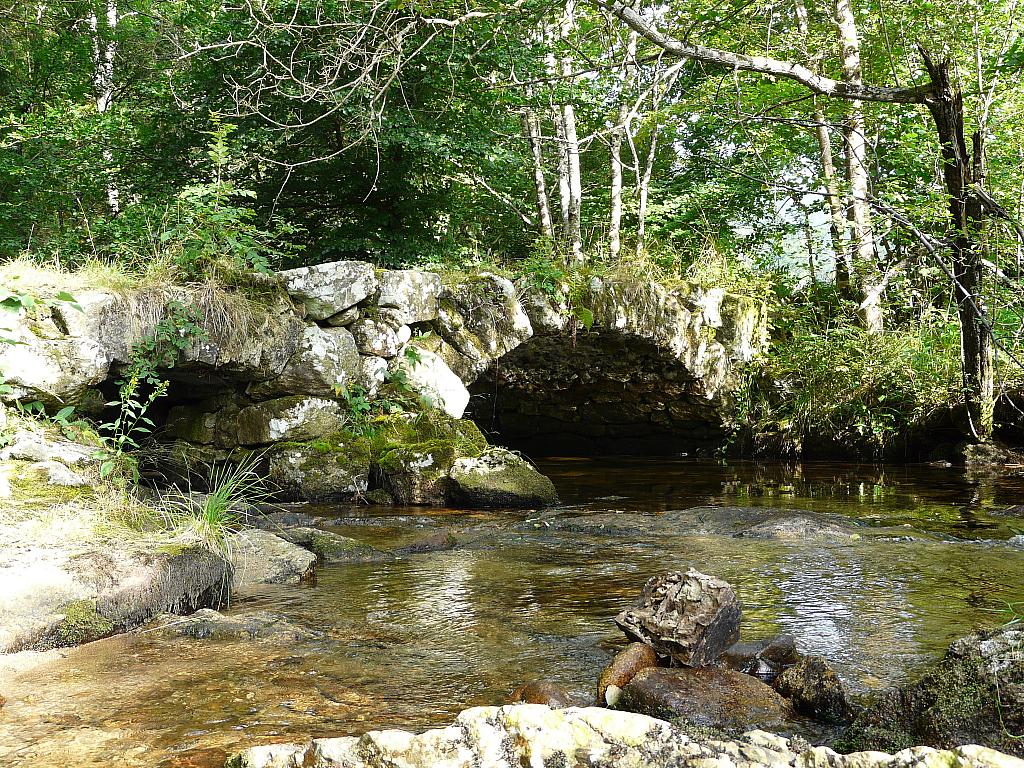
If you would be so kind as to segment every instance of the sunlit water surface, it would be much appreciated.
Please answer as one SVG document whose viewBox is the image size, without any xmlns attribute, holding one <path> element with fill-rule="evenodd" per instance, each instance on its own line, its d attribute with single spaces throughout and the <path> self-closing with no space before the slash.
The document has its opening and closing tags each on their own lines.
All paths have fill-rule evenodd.
<svg viewBox="0 0 1024 768">
<path fill-rule="evenodd" d="M 542 677 L 557 681 L 584 703 L 593 700 L 596 678 L 622 640 L 611 619 L 654 573 L 691 566 L 732 581 L 745 605 L 744 637 L 792 632 L 803 651 L 828 656 L 853 690 L 864 690 L 898 682 L 972 628 L 1000 623 L 1007 604 L 1024 599 L 1024 551 L 1007 547 L 1004 540 L 1024 530 L 1024 519 L 997 513 L 1024 500 L 1024 479 L 1014 475 L 971 477 L 956 469 L 925 467 L 889 469 L 834 465 L 724 465 L 665 459 L 553 459 L 539 463 L 555 482 L 566 506 L 543 514 L 371 508 L 318 509 L 333 529 L 386 550 L 404 546 L 439 530 L 453 531 L 459 546 L 369 563 L 322 568 L 316 585 L 262 588 L 238 600 L 231 611 L 270 610 L 322 635 L 304 642 L 168 639 L 143 631 L 73 649 L 66 657 L 2 682 L 7 704 L 0 711 L 0 766 L 219 766 L 234 749 L 257 743 L 359 733 L 376 727 L 422 728 L 446 723 L 465 706 L 497 703 L 522 681 Z M 765 507 L 831 514 L 865 527 L 857 538 L 772 540 L 730 535 L 743 526 L 731 513 L 673 514 L 674 510 L 702 506 Z"/>
</svg>

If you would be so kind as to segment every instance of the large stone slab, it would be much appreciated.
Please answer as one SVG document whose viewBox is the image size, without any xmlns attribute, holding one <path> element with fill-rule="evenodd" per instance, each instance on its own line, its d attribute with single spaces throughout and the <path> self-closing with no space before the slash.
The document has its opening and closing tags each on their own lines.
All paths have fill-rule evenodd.
<svg viewBox="0 0 1024 768">
<path fill-rule="evenodd" d="M 392 365 L 392 370 L 400 371 L 405 382 L 409 387 L 423 396 L 432 404 L 454 418 L 462 418 L 470 399 L 470 393 L 460 377 L 454 373 L 441 356 L 415 345 L 409 345 Z"/>
<path fill-rule="evenodd" d="M 15 547 L 0 551 L 0 617 L 0 653 L 76 645 L 135 628 L 160 613 L 189 611 L 222 604 L 228 598 L 230 579 L 227 562 L 208 550 L 196 546 L 177 553 L 148 552 L 115 543 L 92 543 L 66 547 L 57 541 L 51 546 Z"/>
<path fill-rule="evenodd" d="M 445 358 L 448 365 L 469 385 L 496 360 L 518 347 L 533 335 L 533 328 L 518 295 L 518 290 L 511 281 L 493 274 L 483 273 L 442 289 L 440 297 L 438 317 L 434 325 L 451 352 L 451 359 Z"/>
<path fill-rule="evenodd" d="M 355 261 L 339 261 L 282 271 L 278 273 L 288 293 L 305 307 L 308 317 L 318 322 L 342 312 L 367 298 L 377 290 L 378 284 L 373 266 L 365 262 Z"/>
<path fill-rule="evenodd" d="M 268 445 L 276 442 L 312 440 L 323 435 L 340 432 L 347 423 L 347 417 L 340 404 L 336 400 L 298 395 L 266 401 L 241 409 L 236 416 L 237 442 L 242 445 Z"/>
<path fill-rule="evenodd" d="M 304 328 L 295 353 L 289 360 L 277 378 L 251 385 L 247 391 L 255 398 L 261 399 L 282 395 L 302 394 L 317 395 L 331 395 L 356 382 L 359 378 L 361 370 L 360 358 L 353 335 L 345 328 L 323 328 L 311 325 Z"/>
<path fill-rule="evenodd" d="M 438 316 L 439 300 L 442 284 L 440 276 L 436 273 L 417 270 L 386 270 L 379 273 L 380 290 L 378 305 L 383 308 L 392 308 L 398 310 L 403 324 L 410 324 L 434 320 Z"/>
<path fill-rule="evenodd" d="M 693 667 L 709 665 L 738 640 L 742 610 L 734 591 L 728 583 L 690 569 L 686 573 L 674 572 L 651 578 L 646 584 L 635 606 L 621 611 L 615 621 L 628 637 L 652 646 L 660 656 L 670 658 L 674 664 Z"/>
</svg>

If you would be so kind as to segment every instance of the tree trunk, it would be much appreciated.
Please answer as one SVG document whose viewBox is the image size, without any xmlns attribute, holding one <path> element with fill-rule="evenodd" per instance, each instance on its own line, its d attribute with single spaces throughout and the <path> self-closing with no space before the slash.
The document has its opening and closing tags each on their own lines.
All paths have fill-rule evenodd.
<svg viewBox="0 0 1024 768">
<path fill-rule="evenodd" d="M 543 153 L 540 122 L 535 110 L 530 107 L 525 107 L 523 116 L 524 130 L 531 152 L 535 186 L 535 204 L 537 212 L 537 222 L 539 235 L 553 241 L 554 233 L 543 163 Z"/>
<path fill-rule="evenodd" d="M 815 96 L 813 112 L 816 138 L 818 142 L 822 181 L 824 185 L 830 220 L 830 235 L 835 261 L 835 281 L 837 290 L 844 295 L 848 293 L 850 276 L 846 239 L 847 226 L 843 211 L 844 205 L 841 199 L 837 182 L 832 147 L 824 110 L 819 99 Z M 810 34 L 808 16 L 804 0 L 795 0 L 795 10 L 799 31 L 803 41 L 804 52 L 807 56 L 807 43 Z M 821 62 L 819 57 L 813 57 L 811 66 L 814 71 L 818 71 Z"/>
<path fill-rule="evenodd" d="M 88 17 L 93 67 L 93 83 L 96 108 L 99 114 L 107 113 L 113 103 L 115 84 L 115 68 L 116 44 L 115 33 L 120 17 L 115 0 L 106 0 L 102 26 L 98 12 L 94 9 Z M 117 214 L 120 208 L 120 191 L 111 177 L 107 184 L 107 203 L 112 213 Z M 113 154 L 109 146 L 103 149 L 102 155 L 112 177 L 114 163 Z"/>
<path fill-rule="evenodd" d="M 860 309 L 865 326 L 870 333 L 881 333 L 884 329 L 884 318 L 881 298 L 884 286 L 877 278 L 876 253 L 869 202 L 870 191 L 867 164 L 865 126 L 862 100 L 854 99 L 849 101 L 844 133 L 846 172 L 849 187 L 848 216 L 851 226 L 852 265 L 860 277 L 862 298 Z M 858 35 L 851 0 L 836 0 L 835 17 L 842 54 L 842 70 L 845 81 L 858 85 L 863 85 Z"/>
<path fill-rule="evenodd" d="M 650 184 L 657 152 L 657 148 L 659 133 L 659 128 L 656 124 L 652 129 L 650 143 L 644 168 L 638 187 L 638 214 L 636 253 L 638 257 L 642 255 L 646 245 L 646 222 Z"/>
<path fill-rule="evenodd" d="M 557 165 L 558 172 L 561 231 L 563 237 L 567 237 L 569 229 L 570 194 L 569 167 L 565 126 L 561 108 L 556 106 L 552 110 L 553 120 L 555 127 L 558 146 Z"/>
<path fill-rule="evenodd" d="M 609 224 L 609 258 L 617 261 L 621 250 L 621 225 L 623 209 L 622 191 L 623 187 L 622 145 L 629 127 L 631 111 L 628 101 L 628 87 L 633 78 L 635 56 L 639 36 L 635 31 L 631 31 L 626 50 L 621 76 L 622 84 L 616 121 L 610 137 L 610 156 L 611 174 Z"/>
<path fill-rule="evenodd" d="M 582 240 L 582 191 L 579 142 L 577 133 L 575 113 L 573 105 L 567 104 L 562 107 L 568 168 L 568 181 L 569 187 L 567 232 L 573 261 L 579 262 L 583 261 Z"/>
<path fill-rule="evenodd" d="M 952 236 L 954 290 L 960 327 L 963 380 L 969 433 L 974 439 L 987 440 L 993 435 L 994 377 L 990 331 L 985 322 L 982 294 L 983 260 L 978 238 L 982 231 L 986 217 L 985 204 L 976 191 L 983 187 L 985 172 L 983 137 L 979 131 L 972 138 L 972 149 L 968 149 L 965 136 L 962 92 L 951 81 L 948 61 L 936 64 L 925 50 L 920 49 L 935 88 L 933 95 L 926 102 L 938 132 L 943 158 L 943 179 L 949 198 L 949 210 Z"/>
<path fill-rule="evenodd" d="M 573 104 L 568 102 L 561 106 L 562 127 L 564 132 L 568 188 L 567 234 L 573 262 L 579 263 L 583 261 L 581 216 L 582 212 L 582 189 L 580 159 L 580 149 L 578 137 L 575 110 Z M 565 0 L 560 28 L 561 41 L 566 41 L 575 26 L 576 0 Z M 566 52 L 560 57 L 560 69 L 562 78 L 566 81 L 570 80 L 574 63 Z"/>
</svg>

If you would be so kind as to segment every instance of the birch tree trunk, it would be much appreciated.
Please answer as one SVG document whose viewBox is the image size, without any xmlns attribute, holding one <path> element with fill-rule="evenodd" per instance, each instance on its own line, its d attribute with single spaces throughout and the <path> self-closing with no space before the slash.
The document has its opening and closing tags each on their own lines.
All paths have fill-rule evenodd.
<svg viewBox="0 0 1024 768">
<path fill-rule="evenodd" d="M 575 120 L 575 110 L 570 102 L 552 105 L 552 118 L 558 138 L 558 192 L 562 216 L 562 236 L 568 244 L 572 261 L 578 262 L 583 261 L 583 229 L 581 221 L 583 206 L 583 185 L 580 168 L 580 141 Z M 545 32 L 549 41 L 549 52 L 546 56 L 549 73 L 565 82 L 572 78 L 572 60 L 567 54 L 555 55 L 552 48 L 556 41 L 553 31 L 549 27 Z M 566 41 L 575 25 L 575 0 L 565 0 L 558 28 L 558 42 Z"/>
<path fill-rule="evenodd" d="M 646 221 L 650 187 L 656 155 L 660 130 L 658 125 L 655 125 L 651 133 L 651 137 L 646 159 L 638 185 L 638 212 L 636 254 L 639 258 L 643 253 L 646 246 Z"/>
<path fill-rule="evenodd" d="M 629 87 L 634 75 L 636 53 L 639 35 L 635 31 L 631 31 L 627 45 L 621 76 L 621 89 L 616 121 L 610 137 L 610 153 L 611 175 L 609 223 L 609 257 L 613 260 L 617 260 L 621 250 L 621 225 L 623 209 L 622 193 L 623 187 L 622 145 L 630 126 L 631 111 L 628 99 Z"/>
<path fill-rule="evenodd" d="M 567 237 L 569 229 L 570 194 L 569 165 L 564 117 L 560 107 L 556 106 L 552 108 L 552 119 L 556 129 L 557 149 L 557 168 L 558 172 L 561 231 L 563 237 Z"/>
<path fill-rule="evenodd" d="M 532 107 L 525 107 L 523 116 L 524 130 L 531 151 L 535 188 L 535 203 L 537 214 L 537 227 L 540 235 L 553 241 L 554 237 L 554 231 L 544 170 L 542 141 L 540 121 L 536 112 Z"/>
<path fill-rule="evenodd" d="M 843 211 L 844 206 L 837 183 L 832 146 L 824 110 L 819 99 L 815 95 L 814 102 L 813 115 L 821 165 L 821 173 L 829 212 L 830 234 L 835 260 L 835 279 L 837 291 L 845 295 L 849 289 L 850 273 L 846 240 L 847 226 Z M 808 16 L 804 0 L 795 0 L 795 9 L 799 32 L 803 40 L 804 53 L 807 54 L 807 42 L 810 34 Z M 812 69 L 818 70 L 821 63 L 820 55 L 812 58 Z"/>
<path fill-rule="evenodd" d="M 877 279 L 876 252 L 869 201 L 870 190 L 867 162 L 865 125 L 862 100 L 853 99 L 848 102 L 847 118 L 844 132 L 846 172 L 849 187 L 848 216 L 851 226 L 852 263 L 855 271 L 860 274 L 861 300 L 860 310 L 865 326 L 870 333 L 881 333 L 884 329 L 884 318 L 881 299 L 885 283 Z M 858 35 L 851 0 L 836 0 L 835 19 L 842 52 L 842 68 L 844 80 L 855 85 L 862 85 L 862 73 Z"/>
<path fill-rule="evenodd" d="M 93 67 L 93 84 L 95 101 L 97 112 L 101 114 L 106 113 L 113 105 L 115 82 L 115 60 L 117 49 L 115 33 L 120 18 L 116 0 L 106 0 L 101 25 L 101 15 L 93 8 L 87 19 L 90 36 Z M 112 213 L 117 214 L 120 208 L 120 191 L 112 178 L 107 184 L 107 203 Z M 113 154 L 109 146 L 103 149 L 102 155 L 108 168 L 112 173 L 114 162 Z"/>
</svg>

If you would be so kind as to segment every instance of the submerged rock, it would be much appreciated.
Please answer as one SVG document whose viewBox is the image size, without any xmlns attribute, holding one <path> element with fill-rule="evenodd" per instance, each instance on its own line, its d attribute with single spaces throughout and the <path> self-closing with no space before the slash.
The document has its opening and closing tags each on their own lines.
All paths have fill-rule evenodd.
<svg viewBox="0 0 1024 768">
<path fill-rule="evenodd" d="M 634 642 L 618 653 L 602 674 L 598 684 L 597 703 L 601 706 L 616 706 L 622 690 L 641 670 L 657 666 L 658 658 L 653 648 L 643 643 Z"/>
<path fill-rule="evenodd" d="M 848 540 L 860 537 L 850 526 L 830 521 L 819 516 L 803 515 L 796 515 L 769 520 L 753 525 L 737 534 L 742 537 L 769 539 L 785 541 L 804 541 L 821 539 L 830 540 Z"/>
<path fill-rule="evenodd" d="M 226 615 L 212 609 L 202 609 L 188 616 L 164 615 L 157 618 L 154 625 L 145 631 L 168 637 L 175 636 L 217 640 L 234 639 L 271 639 L 287 641 L 299 641 L 317 638 L 319 634 L 291 623 L 281 615 L 263 611 L 245 614 Z"/>
<path fill-rule="evenodd" d="M 1024 628 L 1009 626 L 992 632 L 970 636 L 953 643 L 942 660 L 930 667 L 918 681 L 884 691 L 861 713 L 837 745 L 844 750 L 867 749 L 897 750 L 916 743 L 942 748 L 966 743 L 983 744 L 1024 758 L 1024 741 L 1016 735 L 1024 733 Z"/>
<path fill-rule="evenodd" d="M 312 577 L 317 558 L 315 554 L 266 531 L 250 529 L 231 535 L 231 559 L 234 571 L 234 584 L 236 588 L 260 584 L 296 584 Z"/>
<path fill-rule="evenodd" d="M 690 569 L 686 573 L 674 572 L 652 578 L 647 582 L 637 603 L 617 616 L 614 620 L 628 637 L 652 646 L 659 656 L 670 658 L 674 663 L 685 666 L 700 667 L 714 662 L 719 655 L 738 640 L 742 609 L 732 587 L 726 582 Z"/>
<path fill-rule="evenodd" d="M 680 719 L 693 726 L 722 729 L 737 729 L 770 727 L 783 723 L 788 713 L 787 704 L 773 689 L 751 676 L 729 670 L 706 667 L 673 669 L 657 668 L 643 669 L 623 688 L 617 704 L 617 708 L 665 719 Z"/>
<path fill-rule="evenodd" d="M 535 704 L 544 705 L 556 709 L 569 707 L 572 703 L 567 693 L 558 685 L 546 680 L 536 680 L 525 683 L 514 691 L 508 698 L 508 704 Z"/>
<path fill-rule="evenodd" d="M 388 555 L 368 545 L 351 538 L 327 531 L 309 527 L 292 527 L 275 532 L 279 537 L 314 553 L 319 561 L 326 564 L 370 561 L 380 559 Z"/>
<path fill-rule="evenodd" d="M 557 504 L 559 500 L 552 481 L 538 471 L 522 457 L 504 448 L 490 448 L 480 456 L 460 459 L 455 461 L 450 473 L 452 498 L 457 502 L 476 507 L 543 507 Z"/>
<path fill-rule="evenodd" d="M 850 721 L 852 713 L 842 681 L 825 659 L 819 656 L 807 656 L 781 674 L 775 682 L 774 687 L 779 694 L 790 700 L 797 712 L 826 723 L 841 723 Z"/>
<path fill-rule="evenodd" d="M 412 543 L 398 548 L 393 551 L 397 554 L 414 554 L 448 550 L 454 547 L 458 544 L 458 540 L 451 531 L 444 530 L 435 532 L 418 539 Z"/>
</svg>

